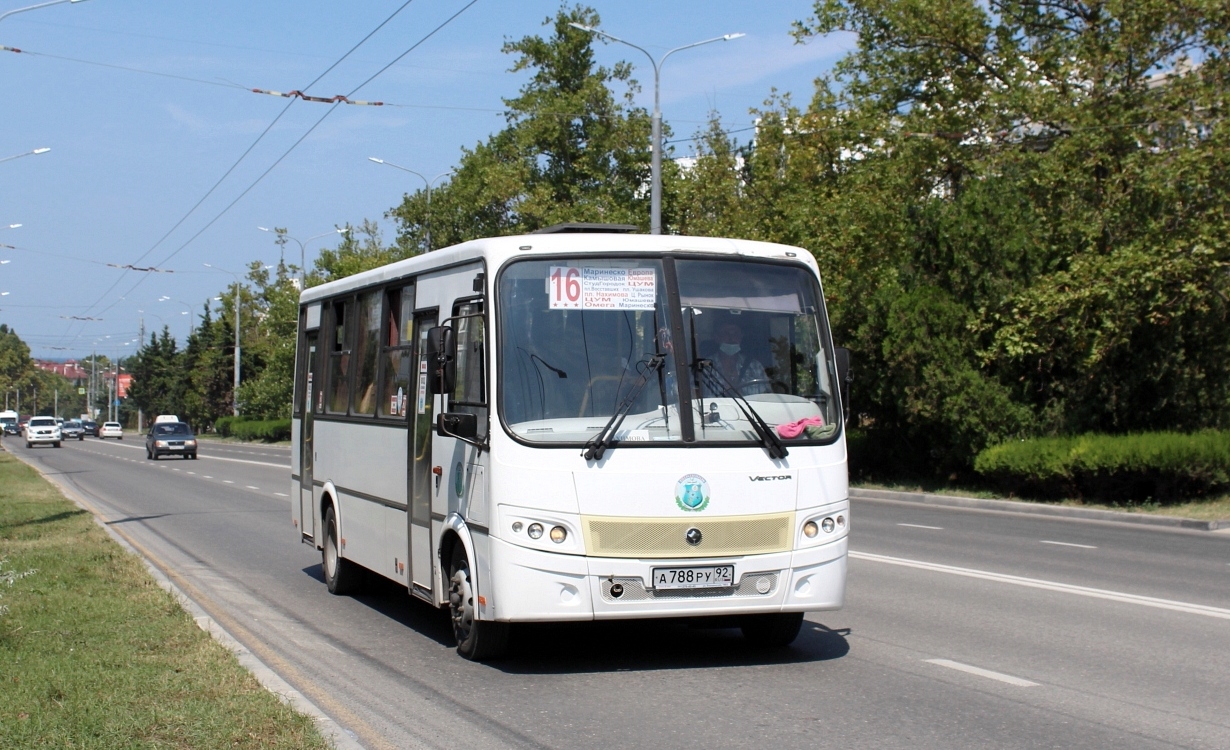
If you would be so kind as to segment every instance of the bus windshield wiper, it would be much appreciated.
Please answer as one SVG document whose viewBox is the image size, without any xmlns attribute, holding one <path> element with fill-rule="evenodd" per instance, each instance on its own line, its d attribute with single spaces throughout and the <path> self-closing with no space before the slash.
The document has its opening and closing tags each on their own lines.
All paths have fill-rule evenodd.
<svg viewBox="0 0 1230 750">
<path fill-rule="evenodd" d="M 585 444 L 583 455 L 587 460 L 600 460 L 617 432 L 625 417 L 651 376 L 661 367 L 665 360 L 665 354 L 658 353 L 652 356 L 647 365 L 618 406 L 602 430 Z"/>
<path fill-rule="evenodd" d="M 731 384 L 711 360 L 697 358 L 693 364 L 705 385 L 717 394 L 731 397 L 750 423 L 771 458 L 780 459 L 788 457 L 788 451 L 775 432 L 746 400 L 737 387 Z M 701 420 L 705 419 L 702 413 Z"/>
</svg>

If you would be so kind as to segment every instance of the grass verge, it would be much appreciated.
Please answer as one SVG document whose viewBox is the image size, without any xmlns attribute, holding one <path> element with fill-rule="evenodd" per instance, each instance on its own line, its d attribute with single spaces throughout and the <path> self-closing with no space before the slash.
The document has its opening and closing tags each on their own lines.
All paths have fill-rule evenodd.
<svg viewBox="0 0 1230 750">
<path fill-rule="evenodd" d="M 1166 505 L 1151 503 L 1106 504 L 1072 499 L 1057 501 L 1045 501 L 1019 497 L 1004 497 L 982 489 L 941 486 L 924 486 L 908 484 L 866 482 L 854 485 L 866 489 L 879 489 L 906 492 L 923 492 L 932 494 L 985 499 L 1003 499 L 1053 505 L 1177 517 L 1208 521 L 1230 519 L 1230 495 L 1226 495 Z"/>
<path fill-rule="evenodd" d="M 151 578 L 140 559 L 114 543 L 92 519 L 28 466 L 0 452 L 0 733 L 0 748 L 328 748 L 311 719 L 287 707 L 240 666 L 232 654 L 199 629 L 174 598 Z"/>
</svg>

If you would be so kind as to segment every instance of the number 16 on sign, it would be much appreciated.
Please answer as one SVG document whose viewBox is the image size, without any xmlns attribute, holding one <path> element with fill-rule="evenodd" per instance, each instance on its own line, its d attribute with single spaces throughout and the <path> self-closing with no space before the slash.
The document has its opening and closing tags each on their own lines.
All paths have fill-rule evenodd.
<svg viewBox="0 0 1230 750">
<path fill-rule="evenodd" d="M 582 292 L 581 269 L 574 267 L 550 267 L 548 279 L 549 309 L 580 309 L 582 305 Z"/>
</svg>

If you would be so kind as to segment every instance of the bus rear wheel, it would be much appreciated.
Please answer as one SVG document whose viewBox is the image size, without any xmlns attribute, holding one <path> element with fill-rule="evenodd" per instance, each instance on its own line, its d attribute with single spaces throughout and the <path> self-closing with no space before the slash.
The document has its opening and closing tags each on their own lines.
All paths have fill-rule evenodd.
<svg viewBox="0 0 1230 750">
<path fill-rule="evenodd" d="M 334 509 L 330 506 L 326 511 L 324 522 L 326 535 L 322 553 L 322 567 L 328 591 L 336 595 L 343 595 L 355 592 L 359 588 L 361 571 L 354 563 L 341 557 L 339 546 L 339 533 Z"/>
<path fill-rule="evenodd" d="M 805 615 L 801 613 L 776 613 L 749 615 L 743 617 L 741 627 L 745 640 L 754 647 L 763 648 L 783 648 L 789 645 L 797 638 Z"/>
<path fill-rule="evenodd" d="M 458 653 L 464 658 L 475 661 L 482 661 L 500 656 L 507 650 L 509 638 L 509 624 L 478 619 L 474 604 L 475 598 L 471 568 L 464 547 L 459 542 L 453 547 L 449 571 L 449 607 Z"/>
</svg>

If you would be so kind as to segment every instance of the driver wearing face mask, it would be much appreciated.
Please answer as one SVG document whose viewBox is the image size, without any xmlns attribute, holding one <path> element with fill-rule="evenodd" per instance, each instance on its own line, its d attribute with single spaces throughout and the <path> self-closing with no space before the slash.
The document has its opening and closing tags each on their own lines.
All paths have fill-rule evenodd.
<svg viewBox="0 0 1230 750">
<path fill-rule="evenodd" d="M 709 357 L 716 367 L 730 384 L 737 387 L 738 391 L 744 396 L 753 394 L 766 393 L 771 390 L 765 369 L 759 361 L 746 355 L 742 348 L 743 331 L 736 322 L 725 322 L 718 327 L 717 336 L 718 349 Z"/>
</svg>

